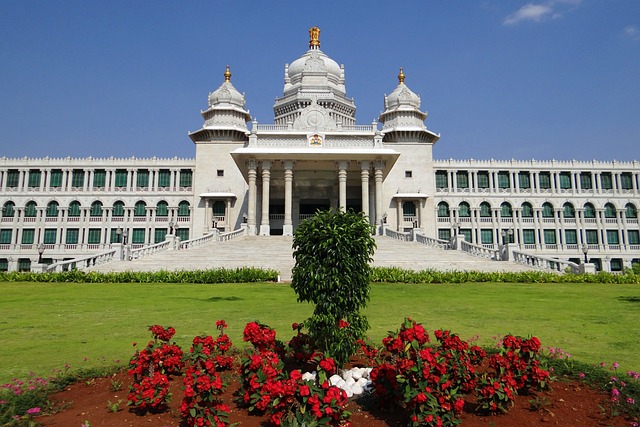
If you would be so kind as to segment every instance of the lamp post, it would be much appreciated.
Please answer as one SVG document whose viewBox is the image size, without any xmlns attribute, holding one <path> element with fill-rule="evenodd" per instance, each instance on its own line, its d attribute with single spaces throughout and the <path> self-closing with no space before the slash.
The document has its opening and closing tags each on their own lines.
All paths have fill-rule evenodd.
<svg viewBox="0 0 640 427">
<path fill-rule="evenodd" d="M 39 243 L 37 246 L 37 250 L 39 255 L 38 262 L 38 264 L 42 264 L 43 262 L 42 256 L 45 250 L 45 246 L 43 243 Z"/>
<path fill-rule="evenodd" d="M 168 225 L 169 225 L 169 234 L 173 234 L 174 221 L 170 221 Z"/>
<path fill-rule="evenodd" d="M 180 227 L 178 223 L 176 222 L 174 226 L 173 225 L 174 231 L 177 237 L 178 230 Z"/>
<path fill-rule="evenodd" d="M 122 243 L 126 245 L 127 243 L 128 232 L 125 228 L 122 233 L 123 241 Z"/>
<path fill-rule="evenodd" d="M 117 239 L 118 243 L 122 243 L 122 235 L 123 231 L 121 227 L 118 227 L 116 230 Z"/>
<path fill-rule="evenodd" d="M 248 221 L 248 217 L 246 212 L 244 212 L 243 215 L 243 223 L 247 223 Z"/>
<path fill-rule="evenodd" d="M 456 233 L 456 235 L 459 235 L 460 233 L 461 223 L 460 221 L 456 221 L 454 225 Z"/>
<path fill-rule="evenodd" d="M 584 255 L 584 263 L 586 264 L 588 261 L 587 256 L 588 252 L 588 248 L 589 249 L 587 244 L 583 244 L 582 247 L 582 251 Z"/>
</svg>

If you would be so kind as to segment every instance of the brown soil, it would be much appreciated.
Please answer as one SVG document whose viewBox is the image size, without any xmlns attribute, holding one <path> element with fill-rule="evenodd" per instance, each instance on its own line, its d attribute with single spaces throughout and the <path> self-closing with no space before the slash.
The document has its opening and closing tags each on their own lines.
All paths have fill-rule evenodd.
<svg viewBox="0 0 640 427">
<path fill-rule="evenodd" d="M 158 414 L 136 415 L 126 406 L 128 389 L 132 379 L 123 372 L 111 377 L 79 382 L 50 397 L 52 404 L 59 409 L 55 414 L 38 417 L 36 421 L 44 426 L 79 427 L 87 419 L 92 427 L 108 426 L 129 427 L 181 427 L 179 411 L 182 395 L 180 377 L 172 379 L 171 390 L 173 397 L 168 411 Z M 531 396 L 519 396 L 509 414 L 493 416 L 484 416 L 475 412 L 473 398 L 468 398 L 462 417 L 462 427 L 522 427 L 537 426 L 584 427 L 609 426 L 614 427 L 628 427 L 629 423 L 619 417 L 607 417 L 603 412 L 602 407 L 606 407 L 607 396 L 574 381 L 554 382 L 551 391 Z M 348 410 L 352 412 L 351 421 L 353 426 L 379 427 L 390 426 L 397 427 L 405 425 L 400 413 L 389 409 L 381 410 L 373 404 L 351 401 Z M 230 423 L 236 423 L 240 426 L 262 426 L 266 418 L 249 415 L 246 411 L 234 403 L 234 394 L 241 385 L 233 378 L 222 399 L 231 407 Z M 112 380 L 121 381 L 125 386 L 119 391 L 112 391 Z M 122 399 L 117 413 L 108 408 L 109 402 L 116 403 Z M 532 409 L 532 402 L 538 402 L 537 409 Z"/>
</svg>

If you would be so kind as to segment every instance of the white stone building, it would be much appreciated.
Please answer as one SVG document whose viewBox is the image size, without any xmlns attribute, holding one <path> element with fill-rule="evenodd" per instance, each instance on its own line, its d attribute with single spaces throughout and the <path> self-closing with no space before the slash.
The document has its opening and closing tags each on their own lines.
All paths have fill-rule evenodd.
<svg viewBox="0 0 640 427">
<path fill-rule="evenodd" d="M 308 52 L 286 66 L 283 96 L 275 100 L 273 125 L 252 122 L 242 94 L 233 86 L 228 66 L 221 86 L 209 95 L 207 108 L 202 113 L 204 126 L 188 135 L 196 145 L 196 159 L 75 159 L 16 159 L 0 158 L 0 270 L 26 270 L 39 259 L 38 246 L 46 264 L 109 249 L 111 244 L 123 241 L 135 248 L 162 242 L 167 234 L 186 240 L 215 232 L 227 232 L 245 227 L 248 233 L 261 235 L 292 234 L 298 224 L 318 209 L 337 208 L 364 211 L 376 231 L 383 227 L 403 232 L 417 229 L 429 236 L 446 240 L 459 233 L 474 244 L 495 248 L 508 240 L 519 245 L 521 250 L 577 262 L 586 256 L 601 269 L 618 271 L 640 260 L 640 241 L 637 211 L 640 200 L 640 166 L 638 162 L 484 161 L 433 160 L 432 151 L 440 136 L 427 128 L 419 97 L 408 88 L 401 68 L 396 88 L 384 99 L 384 111 L 376 124 L 356 125 L 354 100 L 347 97 L 343 68 L 320 50 L 319 29 L 311 28 Z"/>
</svg>

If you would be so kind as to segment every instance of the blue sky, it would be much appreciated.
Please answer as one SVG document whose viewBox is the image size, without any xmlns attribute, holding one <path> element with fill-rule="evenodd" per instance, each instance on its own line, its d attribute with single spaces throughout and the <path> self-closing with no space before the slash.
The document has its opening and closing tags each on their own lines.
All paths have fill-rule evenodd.
<svg viewBox="0 0 640 427">
<path fill-rule="evenodd" d="M 231 1 L 4 1 L 0 5 L 0 157 L 88 157 L 193 157 L 196 149 L 186 134 L 202 126 L 200 111 L 206 107 L 207 95 L 222 83 L 225 64 L 230 64 L 235 87 L 246 94 L 247 106 L 260 123 L 273 123 L 273 100 L 282 94 L 284 66 L 301 56 L 308 49 L 308 29 L 317 24 L 321 29 L 321 50 L 345 67 L 347 94 L 355 99 L 358 124 L 370 124 L 383 110 L 383 95 L 396 88 L 398 68 L 403 66 L 407 85 L 422 98 L 422 109 L 428 111 L 427 127 L 442 136 L 433 151 L 436 159 L 491 159 L 627 160 L 640 158 L 640 0 L 592 0 L 376 1 Z"/>
</svg>

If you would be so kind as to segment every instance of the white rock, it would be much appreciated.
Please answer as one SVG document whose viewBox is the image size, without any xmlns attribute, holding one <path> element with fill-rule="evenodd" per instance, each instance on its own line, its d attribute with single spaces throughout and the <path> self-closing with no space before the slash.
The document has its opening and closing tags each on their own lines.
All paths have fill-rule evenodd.
<svg viewBox="0 0 640 427">
<path fill-rule="evenodd" d="M 302 373 L 302 380 L 307 381 L 315 381 L 316 379 L 316 373 L 315 371 L 311 373 L 307 372 L 306 371 L 303 375 Z"/>
<path fill-rule="evenodd" d="M 363 377 L 362 376 L 363 370 L 360 368 L 354 368 L 352 371 L 352 376 L 356 381 Z"/>
<path fill-rule="evenodd" d="M 366 384 L 371 382 L 371 381 L 365 378 L 361 378 L 355 382 L 358 384 L 362 387 L 366 385 Z"/>
<path fill-rule="evenodd" d="M 355 383 L 350 389 L 353 395 L 359 395 L 363 393 L 363 388 L 357 383 Z"/>
<path fill-rule="evenodd" d="M 342 371 L 342 378 L 346 381 L 351 378 L 352 378 L 353 372 L 352 370 L 346 370 Z"/>
<path fill-rule="evenodd" d="M 350 378 L 345 381 L 346 388 L 347 387 L 351 387 L 357 382 L 352 378 Z"/>
<path fill-rule="evenodd" d="M 347 395 L 348 398 L 351 398 L 354 394 L 352 390 L 350 389 L 346 389 L 345 391 Z"/>
<path fill-rule="evenodd" d="M 340 381 L 344 382 L 344 381 L 340 375 L 334 374 L 329 379 L 329 381 L 331 385 L 335 385 Z"/>
</svg>

